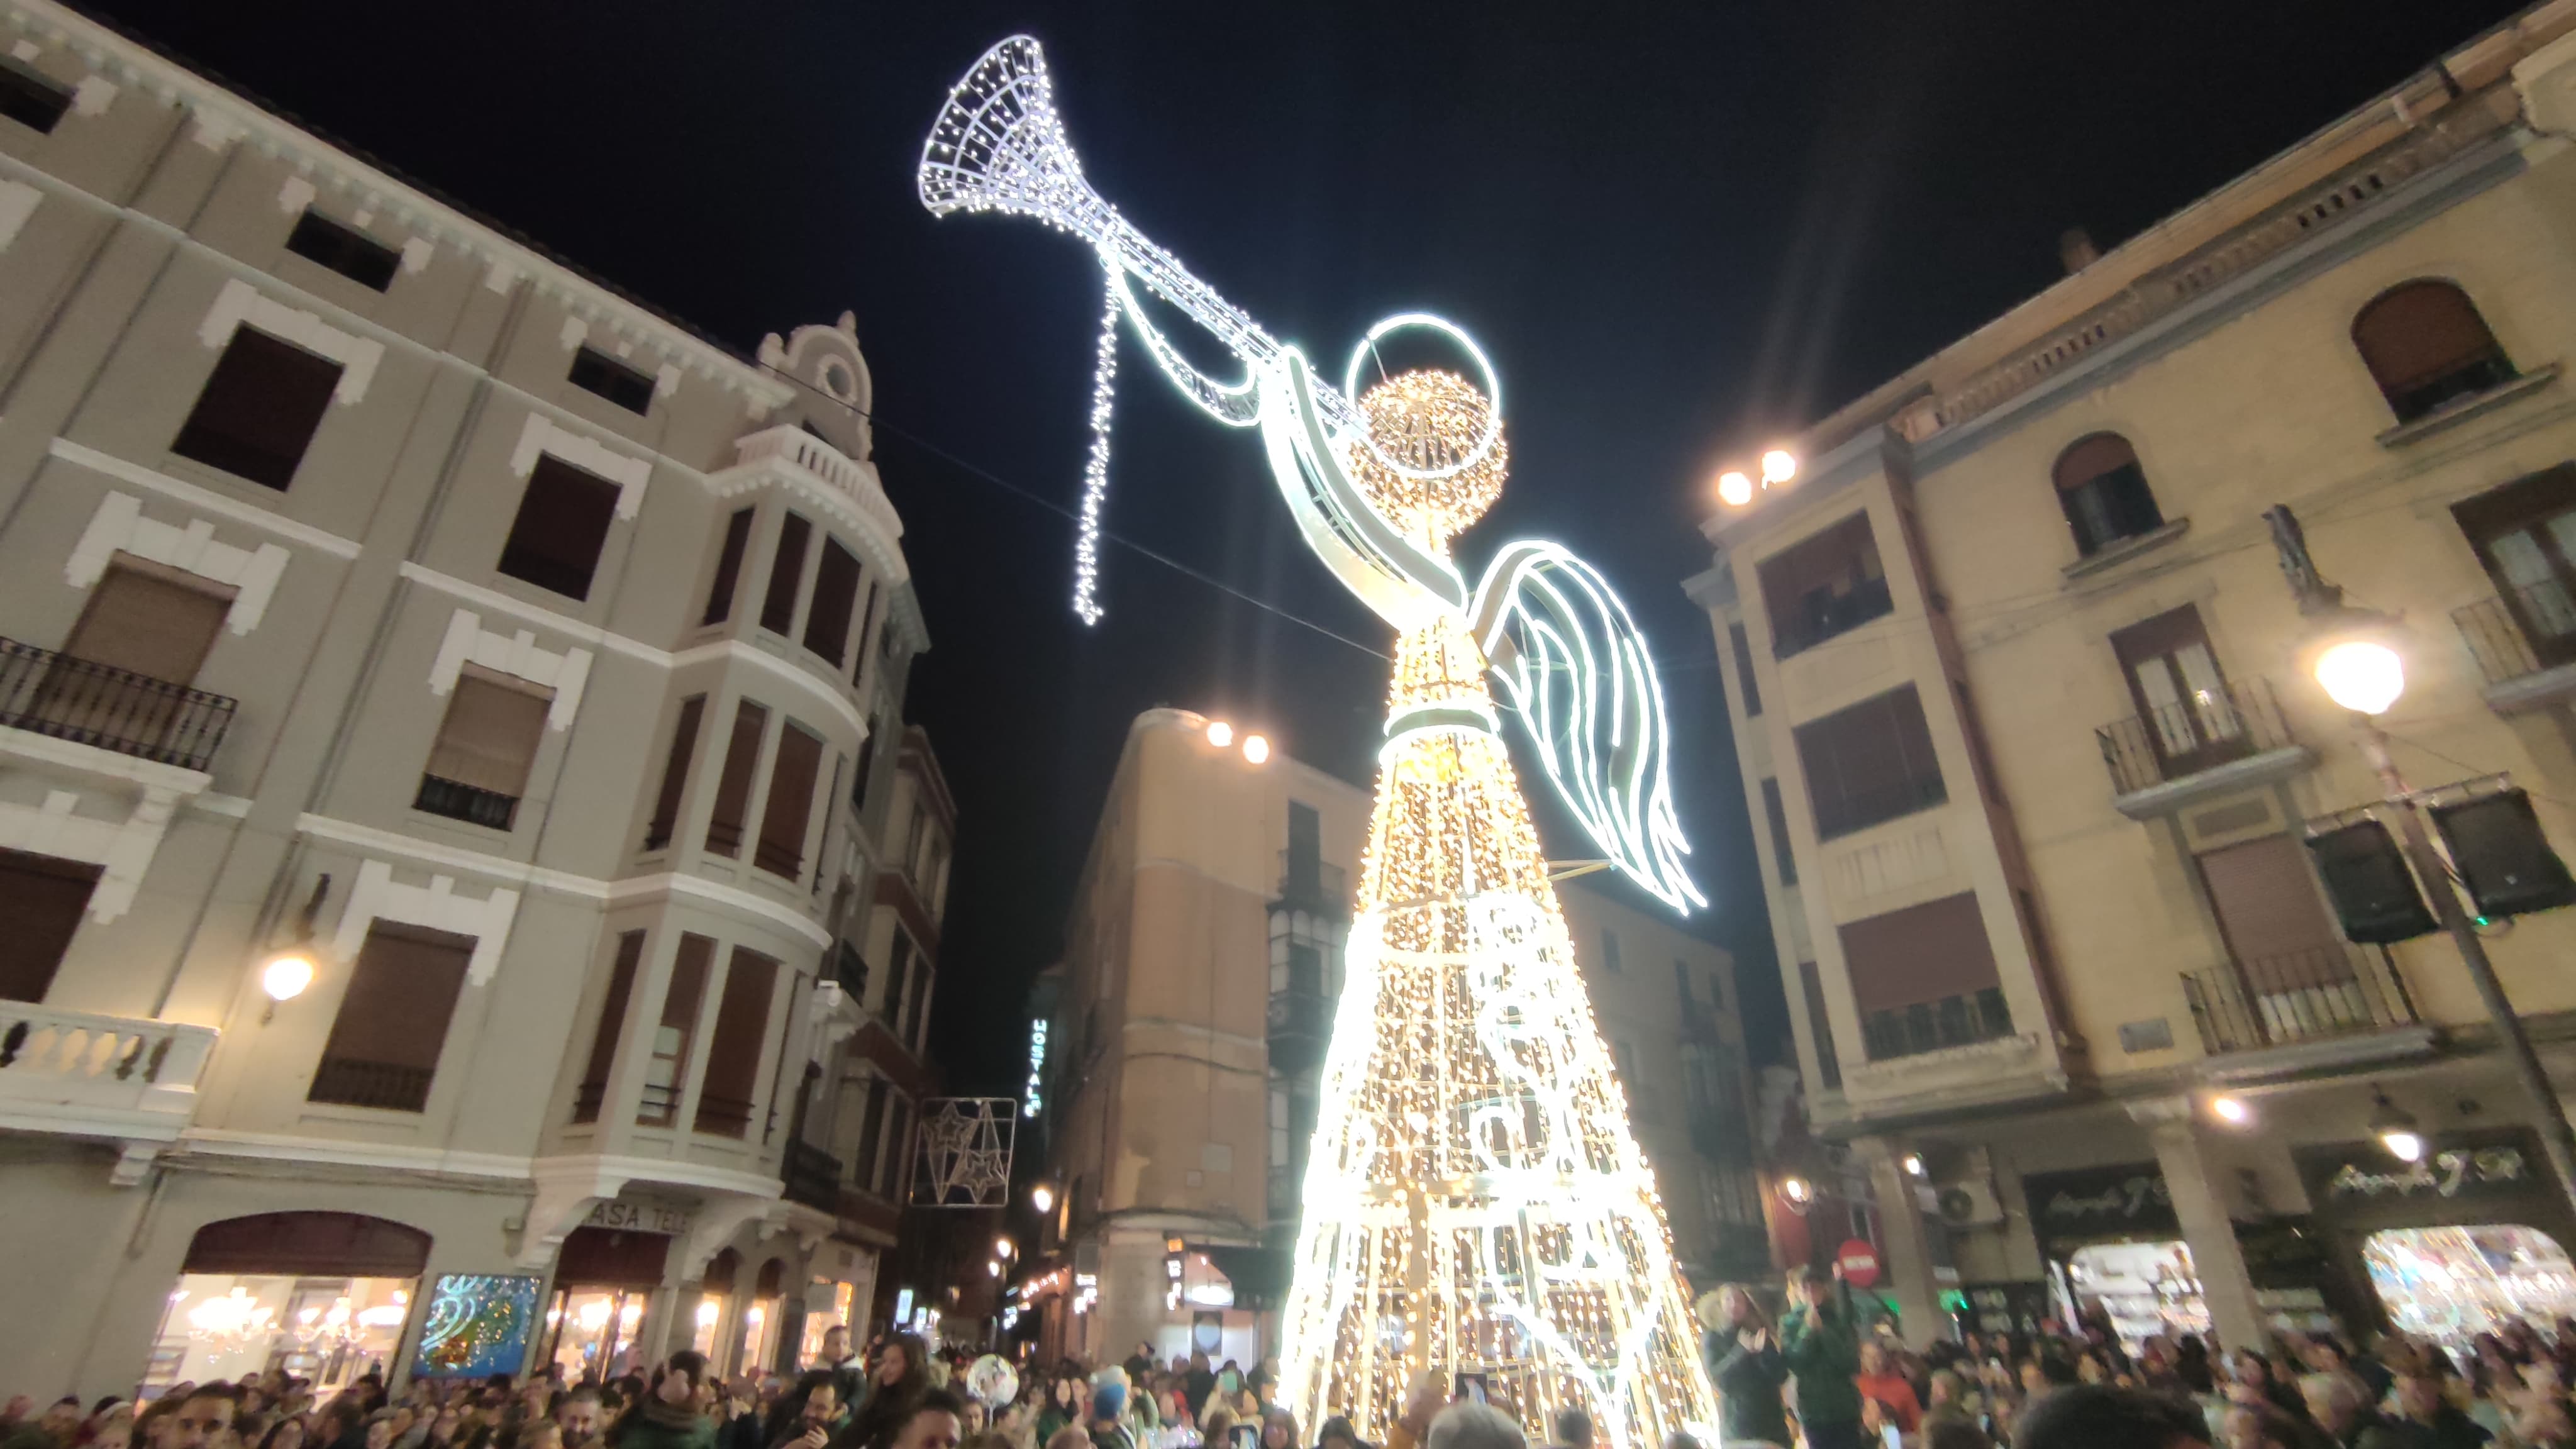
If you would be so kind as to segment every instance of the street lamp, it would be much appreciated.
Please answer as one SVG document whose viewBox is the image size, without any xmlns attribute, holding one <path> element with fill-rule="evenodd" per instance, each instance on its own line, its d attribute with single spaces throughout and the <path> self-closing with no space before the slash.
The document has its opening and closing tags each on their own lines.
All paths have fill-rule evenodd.
<svg viewBox="0 0 2576 1449">
<path fill-rule="evenodd" d="M 2421 816 L 2419 796 L 2407 786 L 2389 751 L 2389 738 L 2376 722 L 2404 692 L 2405 676 L 2395 618 L 2344 604 L 2341 589 L 2323 579 L 2308 551 L 2302 528 L 2291 509 L 2277 504 L 2265 514 L 2282 567 L 2303 616 L 2313 621 L 2309 669 L 2330 699 L 2350 711 L 2358 746 L 2382 784 L 2384 805 L 2396 816 L 2405 856 L 2432 903 L 2438 923 L 2452 939 L 2520 1083 L 2532 1103 L 2543 1144 L 2565 1195 L 2576 1201 L 2576 1135 L 2460 899 L 2447 863 L 2435 850 Z M 2426 1147 L 2418 1124 L 2381 1094 L 2371 1129 L 2394 1156 L 2409 1162 L 2419 1160 Z"/>
<path fill-rule="evenodd" d="M 1052 1180 L 1042 1179 L 1032 1185 L 1030 1192 L 1031 1205 L 1039 1214 L 1044 1214 L 1052 1210 L 1057 1200 L 1058 1191 Z"/>
<path fill-rule="evenodd" d="M 328 873 L 320 874 L 301 914 L 296 942 L 269 955 L 262 964 L 259 977 L 262 990 L 268 999 L 260 1022 L 264 1026 L 273 1020 L 279 1004 L 299 996 L 311 985 L 317 973 L 312 946 L 318 916 L 332 879 Z"/>
</svg>

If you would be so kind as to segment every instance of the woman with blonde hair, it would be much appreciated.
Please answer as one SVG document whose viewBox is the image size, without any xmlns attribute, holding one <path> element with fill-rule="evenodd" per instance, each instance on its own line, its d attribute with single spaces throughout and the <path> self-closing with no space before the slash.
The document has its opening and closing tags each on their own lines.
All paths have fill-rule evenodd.
<svg viewBox="0 0 2576 1449">
<path fill-rule="evenodd" d="M 1720 1395 L 1720 1437 L 1723 1442 L 1754 1441 L 1785 1447 L 1791 1443 L 1781 1389 L 1788 1376 L 1773 1325 L 1747 1285 L 1726 1284 L 1699 1299 L 1695 1310 L 1704 1330 L 1702 1350 L 1709 1374 Z"/>
</svg>

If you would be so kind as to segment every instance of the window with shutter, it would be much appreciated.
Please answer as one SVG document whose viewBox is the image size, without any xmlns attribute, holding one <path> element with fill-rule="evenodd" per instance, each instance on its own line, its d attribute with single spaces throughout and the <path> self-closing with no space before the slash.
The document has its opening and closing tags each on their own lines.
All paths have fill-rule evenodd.
<svg viewBox="0 0 2576 1449">
<path fill-rule="evenodd" d="M 2503 485 L 2453 506 L 2453 515 L 2542 667 L 2576 663 L 2576 465 L 2562 465 Z"/>
<path fill-rule="evenodd" d="M 1870 1059 L 1877 1060 L 1916 1054 L 2011 1034 L 2011 1024 L 1976 896 L 1971 891 L 1845 924 L 1838 929 Z"/>
<path fill-rule="evenodd" d="M 763 1052 L 778 962 L 738 946 L 733 952 L 719 1000 L 707 1064 L 693 1126 L 699 1132 L 742 1138 L 747 1133 L 760 1058 Z"/>
<path fill-rule="evenodd" d="M 1773 633 L 1775 657 L 1784 659 L 1893 611 L 1892 599 L 1867 513 L 1856 513 L 1760 563 L 1758 574 Z"/>
<path fill-rule="evenodd" d="M 868 584 L 866 599 L 862 612 L 857 636 L 859 647 L 855 652 L 856 657 L 852 670 L 852 681 L 854 685 L 863 681 L 870 652 L 868 646 L 869 640 L 877 628 L 879 608 L 882 592 L 879 584 L 873 581 Z"/>
<path fill-rule="evenodd" d="M 340 364 L 246 325 L 238 326 L 171 448 L 173 452 L 281 492 L 288 487 L 329 406 L 343 370 Z"/>
<path fill-rule="evenodd" d="M 2415 421 L 2454 401 L 2483 392 L 2514 379 L 2518 374 L 2473 303 L 2457 285 L 2436 279 L 2421 279 L 2399 285 L 2380 295 L 2357 314 L 2352 329 L 2353 343 L 2400 424 Z"/>
<path fill-rule="evenodd" d="M 157 760 L 174 761 L 203 746 L 204 698 L 188 692 L 226 620 L 235 590 L 120 552 L 103 573 L 57 658 L 48 664 L 14 723 L 36 732 Z"/>
<path fill-rule="evenodd" d="M 1747 629 L 1741 622 L 1728 625 L 1730 649 L 1738 682 L 1739 697 L 1746 718 L 1759 717 L 1763 711 Z"/>
<path fill-rule="evenodd" d="M 7 924 L 0 932 L 0 1000 L 42 1002 L 75 936 L 102 868 L 97 866 L 0 847 L 0 921 Z"/>
<path fill-rule="evenodd" d="M 287 250 L 381 293 L 388 289 L 399 268 L 402 253 L 352 228 L 309 208 L 300 217 L 287 242 Z"/>
<path fill-rule="evenodd" d="M 792 635 L 806 552 L 810 542 L 811 528 L 809 521 L 790 512 L 783 518 L 759 622 L 761 628 L 782 635 Z"/>
<path fill-rule="evenodd" d="M 702 695 L 689 697 L 682 702 L 658 791 L 654 810 L 642 848 L 647 851 L 657 850 L 669 845 L 675 831 L 677 818 L 697 740 L 706 697 Z"/>
<path fill-rule="evenodd" d="M 579 1124 L 598 1120 L 615 1054 L 621 1035 L 647 933 L 634 930 L 621 934 L 581 1083 L 577 1091 L 572 1121 Z"/>
<path fill-rule="evenodd" d="M 792 722 L 783 727 L 753 860 L 759 868 L 792 880 L 801 878 L 804 848 L 822 751 L 822 741 Z"/>
<path fill-rule="evenodd" d="M 589 346 L 578 348 L 567 377 L 575 386 L 604 398 L 621 408 L 640 415 L 647 414 L 657 389 L 657 378 Z"/>
<path fill-rule="evenodd" d="M 499 572 L 574 599 L 586 599 L 621 495 L 619 485 L 548 454 L 541 454 L 529 477 L 497 567 Z"/>
<path fill-rule="evenodd" d="M 410 1112 L 423 1111 L 476 942 L 470 937 L 378 920 L 372 924 L 355 963 L 308 1093 L 308 1101 Z"/>
<path fill-rule="evenodd" d="M 2306 852 L 2294 837 L 2286 834 L 2264 837 L 2200 854 L 2195 858 L 2230 953 L 2251 978 L 2318 975 L 2341 979 L 2352 975 L 2337 929 L 2312 878 Z"/>
<path fill-rule="evenodd" d="M 464 665 L 453 688 L 414 803 L 420 811 L 500 830 L 509 830 L 543 736 L 553 692 L 469 663 Z"/>
<path fill-rule="evenodd" d="M 810 605 L 804 638 L 804 647 L 830 661 L 836 669 L 845 661 L 851 622 L 857 606 L 861 569 L 858 559 L 837 541 L 826 537 L 818 566 L 813 600 Z"/>
<path fill-rule="evenodd" d="M 1760 792 L 1773 848 L 1780 884 L 1785 887 L 1795 885 L 1798 880 L 1796 861 L 1786 818 L 1784 801 L 1776 778 L 1764 778 L 1760 783 Z"/>
<path fill-rule="evenodd" d="M 1907 685 L 1800 726 L 1794 732 L 1820 840 L 1828 840 L 1945 803 L 1946 789 L 1928 732 L 1928 725 L 1914 687 Z"/>
<path fill-rule="evenodd" d="M 676 1119 L 698 1017 L 716 945 L 710 938 L 686 933 L 681 938 L 648 1055 L 637 1120 L 641 1126 L 671 1126 Z"/>
<path fill-rule="evenodd" d="M 2111 634 L 2110 640 L 2147 733 L 2169 780 L 2250 754 L 2252 744 L 2245 721 L 2237 710 L 2195 606 L 2186 605 Z"/>
<path fill-rule="evenodd" d="M 767 711 L 763 706 L 747 700 L 740 701 L 716 789 L 705 847 L 710 853 L 729 858 L 738 858 L 748 817 L 750 796 L 766 726 Z"/>
<path fill-rule="evenodd" d="M 2162 528 L 2164 520 L 2131 444 L 2118 434 L 2100 433 L 2079 440 L 2061 454 L 2052 472 L 2062 508 L 2082 553 L 2088 556 L 2113 543 Z"/>
<path fill-rule="evenodd" d="M 746 507 L 733 513 L 728 522 L 717 560 L 716 570 L 701 621 L 701 625 L 712 625 L 728 619 L 738 587 L 740 571 L 746 552 L 756 510 Z"/>
<path fill-rule="evenodd" d="M 883 1077 L 875 1077 L 868 1080 L 864 1107 L 860 1118 L 862 1125 L 858 1147 L 853 1160 L 852 1180 L 872 1191 L 879 1180 L 878 1163 L 884 1130 L 887 1106 L 888 1084 Z"/>
</svg>

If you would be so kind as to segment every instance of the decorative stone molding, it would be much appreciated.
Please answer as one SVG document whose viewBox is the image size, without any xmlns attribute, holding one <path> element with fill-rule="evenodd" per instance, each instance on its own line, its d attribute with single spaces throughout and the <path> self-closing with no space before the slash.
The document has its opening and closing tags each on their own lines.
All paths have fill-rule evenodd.
<svg viewBox="0 0 2576 1449">
<path fill-rule="evenodd" d="M 510 462 L 512 472 L 525 480 L 543 453 L 619 484 L 620 493 L 615 513 L 624 520 L 637 517 L 651 470 L 650 458 L 627 458 L 588 436 L 557 425 L 540 413 L 531 413 Z"/>
<path fill-rule="evenodd" d="M 309 178 L 297 174 L 286 179 L 281 188 L 278 198 L 280 212 L 290 215 L 301 215 L 317 198 L 317 189 Z"/>
<path fill-rule="evenodd" d="M 403 243 L 400 249 L 403 269 L 406 273 L 416 274 L 424 270 L 435 255 L 435 243 L 425 238 L 415 237 Z"/>
<path fill-rule="evenodd" d="M 88 910 L 89 919 L 102 924 L 116 920 L 130 908 L 182 793 L 163 785 L 146 785 L 123 822 L 76 815 L 80 794 L 67 790 L 49 790 L 42 806 L 0 804 L 0 847 L 101 866 L 101 874 L 91 893 Z"/>
<path fill-rule="evenodd" d="M 214 524 L 193 517 L 179 527 L 142 516 L 140 500 L 126 493 L 108 493 L 66 563 L 66 581 L 74 588 L 87 589 L 99 582 L 114 554 L 121 552 L 190 573 L 237 590 L 227 615 L 228 631 L 244 637 L 258 627 L 290 556 L 288 549 L 270 542 L 250 551 L 214 540 Z"/>
<path fill-rule="evenodd" d="M 495 973 L 521 897 L 517 890 L 496 887 L 480 902 L 454 895 L 454 877 L 434 874 L 426 887 L 404 885 L 393 880 L 391 865 L 373 858 L 363 863 L 330 947 L 337 961 L 354 960 L 372 923 L 379 919 L 474 937 L 477 943 L 469 961 L 467 981 L 475 985 L 489 984 Z"/>
<path fill-rule="evenodd" d="M 5 251 L 14 241 L 42 199 L 43 193 L 37 188 L 22 182 L 0 181 L 0 251 Z"/>
<path fill-rule="evenodd" d="M 169 476 L 57 436 L 48 445 L 48 455 L 178 501 L 197 513 L 209 513 L 244 523 L 287 540 L 344 559 L 355 559 L 362 550 L 358 543 L 299 522 L 284 515 Z"/>
<path fill-rule="evenodd" d="M 361 401 L 381 360 L 384 344 L 332 328 L 312 312 L 299 310 L 264 296 L 250 282 L 237 278 L 226 283 L 199 329 L 200 342 L 210 350 L 224 347 L 240 325 L 247 324 L 341 364 L 344 369 L 334 392 L 335 401 L 345 404 Z"/>
<path fill-rule="evenodd" d="M 461 608 L 455 611 L 427 681 L 434 696 L 449 696 L 466 662 L 552 689 L 553 697 L 546 720 L 549 730 L 567 729 L 577 712 L 593 656 L 590 651 L 572 647 L 559 653 L 537 647 L 532 629 L 505 635 L 483 630 L 478 614 Z"/>
<path fill-rule="evenodd" d="M 91 118 L 104 114 L 110 107 L 120 92 L 120 86 L 102 76 L 92 75 L 82 79 L 74 88 L 72 110 L 74 114 L 86 118 Z"/>
</svg>

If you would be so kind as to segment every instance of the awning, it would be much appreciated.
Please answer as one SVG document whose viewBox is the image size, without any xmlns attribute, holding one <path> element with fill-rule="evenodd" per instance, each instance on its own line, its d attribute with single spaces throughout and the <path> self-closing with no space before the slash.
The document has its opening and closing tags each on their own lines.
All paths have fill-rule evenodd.
<svg viewBox="0 0 2576 1449">
<path fill-rule="evenodd" d="M 1234 1289 L 1234 1307 L 1254 1311 L 1279 1308 L 1285 1300 L 1292 1276 L 1288 1250 L 1283 1248 L 1190 1244 L 1188 1250 L 1204 1254 L 1212 1265 L 1225 1276 Z"/>
</svg>

